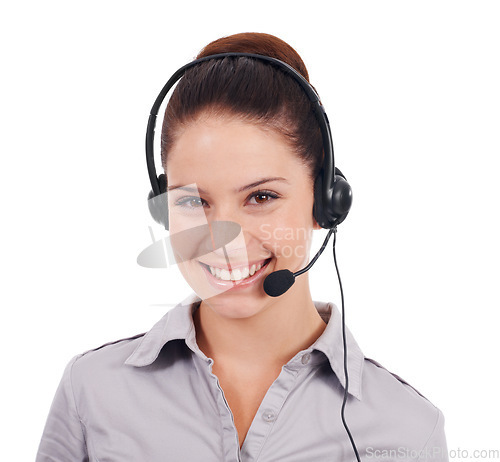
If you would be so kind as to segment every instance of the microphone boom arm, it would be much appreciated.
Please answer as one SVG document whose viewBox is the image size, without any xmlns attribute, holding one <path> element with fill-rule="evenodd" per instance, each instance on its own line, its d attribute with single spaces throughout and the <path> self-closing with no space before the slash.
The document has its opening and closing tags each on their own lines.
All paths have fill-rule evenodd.
<svg viewBox="0 0 500 462">
<path fill-rule="evenodd" d="M 315 262 L 319 257 L 325 248 L 333 232 L 336 232 L 336 227 L 330 229 L 324 241 L 322 246 L 318 252 L 307 266 L 300 270 L 292 274 L 295 276 L 297 276 L 309 270 Z"/>
</svg>

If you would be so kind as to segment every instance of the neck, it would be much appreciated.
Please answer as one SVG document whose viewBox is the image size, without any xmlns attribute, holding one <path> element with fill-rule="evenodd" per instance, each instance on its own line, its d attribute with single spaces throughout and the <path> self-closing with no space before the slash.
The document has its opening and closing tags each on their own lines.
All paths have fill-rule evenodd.
<svg viewBox="0 0 500 462">
<path fill-rule="evenodd" d="M 315 307 L 310 294 L 307 278 L 301 278 L 301 284 L 296 284 L 284 295 L 275 299 L 269 298 L 266 306 L 251 316 L 242 318 L 222 317 L 203 300 L 193 316 L 196 330 L 196 337 L 199 348 L 207 357 L 211 357 L 215 362 L 232 367 L 243 367 L 248 371 L 258 371 L 276 367 L 280 368 L 296 355 L 300 351 L 312 345 L 323 332 L 326 326 Z"/>
</svg>

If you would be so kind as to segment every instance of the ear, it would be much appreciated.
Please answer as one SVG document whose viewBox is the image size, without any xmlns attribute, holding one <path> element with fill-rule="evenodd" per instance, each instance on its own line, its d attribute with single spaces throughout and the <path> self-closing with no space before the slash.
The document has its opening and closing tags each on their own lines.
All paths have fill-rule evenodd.
<svg viewBox="0 0 500 462">
<path fill-rule="evenodd" d="M 323 228 L 317 223 L 317 222 L 315 218 L 313 216 L 313 229 L 315 230 L 319 230 Z"/>
</svg>

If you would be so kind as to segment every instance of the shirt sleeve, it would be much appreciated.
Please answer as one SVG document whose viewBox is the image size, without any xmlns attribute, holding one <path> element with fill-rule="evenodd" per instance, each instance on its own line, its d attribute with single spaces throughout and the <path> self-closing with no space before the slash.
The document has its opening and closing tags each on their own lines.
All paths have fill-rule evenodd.
<svg viewBox="0 0 500 462">
<path fill-rule="evenodd" d="M 434 461 L 449 462 L 448 452 L 446 439 L 444 429 L 444 417 L 442 412 L 438 409 L 437 410 L 438 414 L 437 421 L 432 433 L 425 446 L 420 453 L 418 460 L 418 462 L 423 461 Z"/>
<path fill-rule="evenodd" d="M 76 406 L 71 379 L 71 373 L 73 365 L 81 354 L 75 356 L 70 360 L 65 369 L 61 380 L 54 396 L 39 446 L 35 462 L 89 462 L 85 438 L 85 428 L 79 417 Z"/>
</svg>

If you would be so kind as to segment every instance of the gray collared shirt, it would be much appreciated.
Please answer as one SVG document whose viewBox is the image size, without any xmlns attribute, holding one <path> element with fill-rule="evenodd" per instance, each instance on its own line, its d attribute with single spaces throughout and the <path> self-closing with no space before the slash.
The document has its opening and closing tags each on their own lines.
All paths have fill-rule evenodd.
<svg viewBox="0 0 500 462">
<path fill-rule="evenodd" d="M 173 308 L 146 333 L 108 343 L 75 356 L 67 364 L 54 397 L 38 449 L 36 462 L 302 462 L 355 461 L 352 447 L 340 417 L 345 382 L 344 378 L 341 316 L 335 304 L 315 301 L 315 306 L 327 326 L 321 336 L 308 348 L 299 352 L 285 365 L 267 392 L 252 422 L 241 449 L 232 413 L 216 375 L 212 373 L 213 359 L 206 356 L 197 346 L 192 314 L 199 306 L 199 298 L 194 292 Z M 406 382 L 363 354 L 350 332 L 346 327 L 349 383 L 345 416 L 362 461 L 448 461 L 443 415 L 436 407 Z"/>
</svg>

